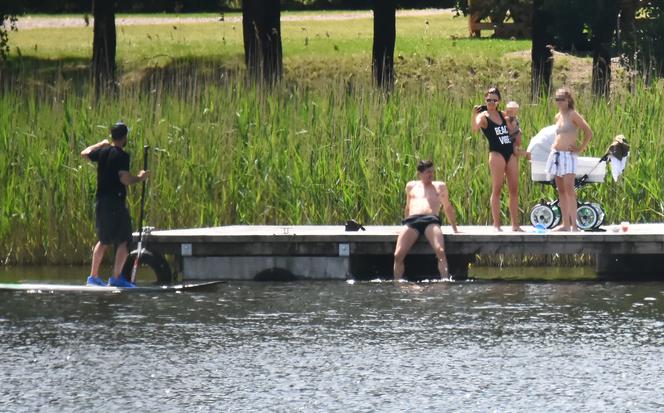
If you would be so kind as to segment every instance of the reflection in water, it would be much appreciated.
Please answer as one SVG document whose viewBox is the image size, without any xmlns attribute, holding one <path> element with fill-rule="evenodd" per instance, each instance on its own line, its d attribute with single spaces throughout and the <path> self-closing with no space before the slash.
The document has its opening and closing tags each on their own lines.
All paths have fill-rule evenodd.
<svg viewBox="0 0 664 413">
<path fill-rule="evenodd" d="M 319 282 L 280 283 L 229 283 L 207 293 L 146 295 L 44 294 L 0 294 L 0 380 L 0 411 L 74 410 L 82 411 L 186 411 L 199 409 L 205 411 L 594 411 L 662 411 L 664 402 L 659 383 L 664 374 L 664 283 L 621 284 L 581 282 L 558 283 L 474 282 L 416 284 Z"/>
</svg>

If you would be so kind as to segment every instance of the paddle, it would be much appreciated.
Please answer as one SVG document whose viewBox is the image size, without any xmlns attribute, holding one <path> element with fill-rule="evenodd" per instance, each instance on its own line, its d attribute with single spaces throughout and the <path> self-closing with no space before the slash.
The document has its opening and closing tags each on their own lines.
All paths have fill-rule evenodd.
<svg viewBox="0 0 664 413">
<path fill-rule="evenodd" d="M 139 235 L 138 250 L 136 258 L 133 264 L 131 275 L 130 283 L 135 283 L 136 276 L 137 270 L 139 266 L 140 258 L 142 253 L 143 233 L 143 223 L 145 202 L 146 182 L 147 181 L 143 181 L 142 185 L 141 202 L 139 216 Z M 148 155 L 149 145 L 145 145 L 143 149 L 143 170 L 147 171 L 148 167 Z"/>
</svg>

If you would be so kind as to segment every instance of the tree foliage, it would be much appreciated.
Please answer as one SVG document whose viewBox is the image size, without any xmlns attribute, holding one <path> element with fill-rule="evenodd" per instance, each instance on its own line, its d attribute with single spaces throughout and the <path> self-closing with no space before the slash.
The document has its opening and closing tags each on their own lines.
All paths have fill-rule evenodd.
<svg viewBox="0 0 664 413">
<path fill-rule="evenodd" d="M 501 21 L 506 17 L 508 11 L 511 11 L 516 14 L 511 17 L 518 21 L 522 11 L 529 10 L 532 6 L 533 0 L 472 0 L 474 8 L 482 10 L 479 17 L 482 19 L 489 18 L 494 22 Z M 469 7 L 468 0 L 456 0 L 453 5 L 458 14 L 469 15 Z"/>
<path fill-rule="evenodd" d="M 22 10 L 22 0 L 15 0 L 10 4 L 7 2 L 0 3 L 0 60 L 4 60 L 7 56 L 9 51 L 9 32 L 17 29 L 16 23 L 17 21 L 17 16 Z"/>
<path fill-rule="evenodd" d="M 126 0 L 117 0 L 117 12 L 135 12 L 214 12 L 224 9 L 241 10 L 242 0 L 142 0 L 138 1 Z M 368 9 L 372 8 L 372 0 L 281 0 L 282 10 L 297 9 Z M 26 5 L 26 10 L 30 12 L 59 13 L 90 12 L 90 0 L 22 0 Z M 453 7 L 455 0 L 397 0 L 396 5 L 400 8 L 446 8 Z"/>
<path fill-rule="evenodd" d="M 621 38 L 621 46 L 623 50 L 623 60 L 633 71 L 643 74 L 648 78 L 653 75 L 658 76 L 664 75 L 664 25 L 664 0 L 647 0 L 642 3 L 642 9 L 638 12 L 642 18 L 637 20 L 632 35 Z"/>
<path fill-rule="evenodd" d="M 590 39 L 587 32 L 589 18 L 594 12 L 594 1 L 560 0 L 543 0 L 538 2 L 541 8 L 540 12 L 550 16 L 550 20 L 546 24 L 547 37 L 550 38 L 556 49 L 562 51 L 590 51 Z M 480 14 L 481 19 L 490 18 L 493 22 L 502 21 L 505 17 L 508 10 L 519 10 L 532 9 L 534 0 L 472 0 L 473 4 L 483 10 Z M 468 0 L 456 0 L 454 6 L 458 14 L 468 15 L 470 13 Z M 514 16 L 518 19 L 516 12 Z"/>
<path fill-rule="evenodd" d="M 16 30 L 16 23 L 17 19 L 15 15 L 5 14 L 0 14 L 0 60 L 4 60 L 7 56 L 9 51 L 9 30 Z"/>
</svg>

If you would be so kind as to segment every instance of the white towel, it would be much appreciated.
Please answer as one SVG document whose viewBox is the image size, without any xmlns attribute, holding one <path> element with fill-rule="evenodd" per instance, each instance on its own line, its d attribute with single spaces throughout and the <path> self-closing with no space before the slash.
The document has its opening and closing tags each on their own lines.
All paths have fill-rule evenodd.
<svg viewBox="0 0 664 413">
<path fill-rule="evenodd" d="M 614 181 L 617 182 L 618 178 L 622 173 L 625 168 L 628 156 L 628 155 L 624 157 L 620 160 L 613 155 L 609 155 L 610 162 L 611 166 L 611 170 Z"/>
</svg>

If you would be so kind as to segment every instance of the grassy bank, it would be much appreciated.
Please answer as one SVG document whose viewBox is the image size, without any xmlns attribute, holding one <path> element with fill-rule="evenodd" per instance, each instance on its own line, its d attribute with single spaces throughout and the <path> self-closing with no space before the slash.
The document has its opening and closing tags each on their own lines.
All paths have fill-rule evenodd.
<svg viewBox="0 0 664 413">
<path fill-rule="evenodd" d="M 504 59 L 504 55 L 530 49 L 530 42 L 522 40 L 505 41 L 488 39 L 473 41 L 467 39 L 466 19 L 453 17 L 450 12 L 431 16 L 399 17 L 396 61 L 400 84 L 405 86 L 426 83 L 429 87 L 462 89 L 476 83 L 481 84 L 492 81 L 516 83 L 527 82 L 527 59 Z M 118 27 L 118 68 L 120 81 L 125 85 L 135 83 L 154 71 L 167 70 L 189 62 L 193 70 L 205 74 L 211 66 L 233 72 L 243 67 L 242 27 L 236 16 L 228 16 L 226 20 L 209 23 L 193 23 L 186 19 L 174 24 L 135 24 Z M 308 20 L 309 13 L 284 13 L 282 27 L 286 79 L 318 87 L 326 87 L 329 79 L 345 79 L 351 77 L 368 81 L 372 40 L 372 22 L 365 12 L 323 13 Z M 33 72 L 39 72 L 38 82 L 58 82 L 64 79 L 85 78 L 91 53 L 92 27 L 61 27 L 23 30 L 11 34 L 11 58 L 4 77 L 13 75 L 20 81 L 33 80 Z M 144 22 L 137 16 L 134 22 Z"/>
<path fill-rule="evenodd" d="M 244 86 L 241 75 L 231 70 L 227 60 L 241 61 L 237 50 L 224 57 L 210 55 L 170 57 L 158 65 L 140 65 L 137 60 L 120 60 L 124 82 L 117 95 L 95 101 L 77 60 L 85 57 L 68 50 L 57 59 L 40 47 L 31 60 L 14 58 L 4 70 L 4 79 L 18 80 L 10 89 L 6 82 L 0 101 L 0 184 L 4 190 L 0 203 L 0 260 L 12 263 L 71 263 L 87 261 L 94 238 L 93 205 L 95 168 L 77 155 L 84 147 L 106 137 L 108 125 L 121 118 L 132 127 L 129 150 L 134 155 L 133 166 L 138 170 L 141 145 L 153 146 L 146 222 L 161 228 L 190 227 L 235 224 L 338 224 L 352 217 L 368 224 L 397 224 L 402 217 L 404 183 L 413 177 L 417 158 L 434 158 L 439 178 L 448 182 L 460 224 L 484 224 L 490 222 L 487 146 L 483 136 L 470 134 L 469 122 L 471 106 L 480 101 L 484 87 L 497 82 L 507 98 L 522 101 L 522 123 L 527 141 L 540 128 L 553 122 L 555 107 L 551 101 L 528 105 L 527 61 L 509 54 L 524 47 L 524 42 L 456 40 L 446 37 L 421 43 L 421 32 L 400 30 L 404 37 L 398 41 L 400 85 L 390 100 L 372 90 L 368 77 L 369 25 L 356 21 L 343 23 L 349 34 L 363 27 L 364 35 L 340 48 L 340 53 L 295 51 L 286 57 L 287 80 L 269 94 Z M 588 152 L 600 156 L 617 133 L 624 133 L 635 151 L 621 182 L 586 187 L 582 197 L 604 203 L 608 221 L 661 221 L 664 210 L 661 175 L 663 119 L 662 85 L 638 88 L 634 93 L 617 92 L 610 102 L 593 102 L 585 92 L 583 76 L 574 81 L 580 93 L 577 105 L 597 134 Z M 528 165 L 522 162 L 520 202 L 524 215 L 538 199 L 553 196 L 551 189 L 530 183 Z M 572 60 L 558 59 L 556 77 L 558 84 L 578 71 Z M 133 213 L 137 215 L 139 191 L 129 193 Z M 412 27 L 423 27 L 426 18 L 421 17 Z M 324 30 L 317 21 L 310 30 Z"/>
</svg>

